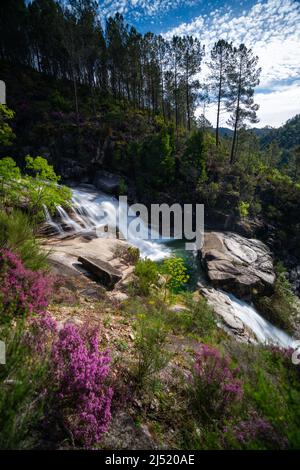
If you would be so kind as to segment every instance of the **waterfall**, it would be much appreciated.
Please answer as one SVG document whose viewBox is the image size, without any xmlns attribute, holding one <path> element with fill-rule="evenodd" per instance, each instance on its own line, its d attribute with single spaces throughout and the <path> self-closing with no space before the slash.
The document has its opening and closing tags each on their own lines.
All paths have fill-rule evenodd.
<svg viewBox="0 0 300 470">
<path fill-rule="evenodd" d="M 99 236 L 99 229 L 104 226 L 108 226 L 112 230 L 118 228 L 121 233 L 127 232 L 127 227 L 123 227 L 121 222 L 120 227 L 116 227 L 115 214 L 120 202 L 114 197 L 88 188 L 76 188 L 72 190 L 72 205 L 73 219 L 60 205 L 57 208 L 59 223 L 54 222 L 51 218 L 50 214 L 45 211 L 47 222 L 56 229 L 58 233 L 62 236 L 73 234 L 82 234 L 93 231 Z M 126 241 L 139 249 L 142 257 L 147 257 L 153 260 L 159 260 L 169 256 L 172 251 L 159 241 L 147 240 L 138 237 L 133 229 L 132 230 L 129 224 Z M 126 203 L 121 203 L 119 209 L 120 215 L 128 213 L 128 207 Z M 150 233 L 150 230 L 146 223 L 141 223 L 141 232 L 146 232 Z M 128 220 L 134 217 L 129 213 Z M 109 236 L 109 232 L 102 235 L 103 236 Z M 159 239 L 159 233 L 155 238 Z"/>
<path fill-rule="evenodd" d="M 273 325 L 267 320 L 261 316 L 253 306 L 246 302 L 237 298 L 232 294 L 206 286 L 205 287 L 200 282 L 199 286 L 202 293 L 207 299 L 208 303 L 219 316 L 225 321 L 225 326 L 229 320 L 231 327 L 241 328 L 252 332 L 257 342 L 264 344 L 272 344 L 284 348 L 289 348 L 293 346 L 294 339 L 286 333 Z"/>
<path fill-rule="evenodd" d="M 281 347 L 286 348 L 292 347 L 294 339 L 286 333 L 273 325 L 259 314 L 253 307 L 244 301 L 236 298 L 233 294 L 227 294 L 234 309 L 236 315 L 255 335 L 258 341 L 259 342 L 265 344 L 276 344 Z"/>
<path fill-rule="evenodd" d="M 45 211 L 46 221 L 50 226 L 54 228 L 60 237 L 64 237 L 71 234 L 82 234 L 92 232 L 96 232 L 97 228 L 107 225 L 111 229 L 116 229 L 115 212 L 119 206 L 119 202 L 116 198 L 97 191 L 92 187 L 87 188 L 82 186 L 72 190 L 72 218 L 61 206 L 57 207 L 57 210 L 59 222 L 54 222 L 45 206 Z M 274 326 L 260 315 L 252 306 L 245 302 L 236 298 L 232 295 L 219 290 L 209 288 L 205 289 L 208 301 L 214 308 L 216 312 L 222 316 L 223 311 L 227 309 L 228 313 L 234 318 L 238 318 L 246 328 L 251 330 L 254 334 L 258 342 L 265 344 L 274 344 L 284 348 L 292 347 L 293 339 L 287 333 Z M 138 248 L 142 257 L 147 257 L 153 260 L 160 260 L 171 255 L 175 250 L 164 241 L 160 240 L 157 232 L 157 241 L 147 240 L 137 237 L 136 232 L 130 229 L 129 224 L 126 241 L 130 244 Z M 128 207 L 126 203 L 121 203 L 119 209 L 120 214 L 128 213 Z M 141 232 L 149 233 L 150 229 L 146 223 L 141 227 Z M 124 232 L 128 229 L 121 224 L 118 228 L 120 232 Z M 109 236 L 109 233 L 103 233 L 103 236 Z M 100 236 L 98 230 L 96 235 Z M 130 212 L 128 218 L 130 221 Z"/>
<path fill-rule="evenodd" d="M 43 205 L 45 216 L 46 221 L 45 219 L 46 224 L 54 229 L 58 234 L 63 235 L 63 230 L 61 226 L 55 222 L 53 220 L 46 205 Z"/>
</svg>

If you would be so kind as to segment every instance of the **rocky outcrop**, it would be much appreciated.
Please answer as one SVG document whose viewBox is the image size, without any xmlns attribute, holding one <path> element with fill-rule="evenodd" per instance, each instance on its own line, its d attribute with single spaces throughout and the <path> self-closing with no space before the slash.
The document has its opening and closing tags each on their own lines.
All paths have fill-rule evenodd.
<svg viewBox="0 0 300 470">
<path fill-rule="evenodd" d="M 112 289 L 116 283 L 122 279 L 122 273 L 116 269 L 109 263 L 98 259 L 89 258 L 81 256 L 77 259 L 83 266 L 86 270 L 98 279 L 100 283 L 109 289 Z"/>
<path fill-rule="evenodd" d="M 283 348 L 288 348 L 292 347 L 294 340 L 290 335 L 273 325 L 267 320 L 260 315 L 260 314 L 251 304 L 237 298 L 233 295 L 212 288 L 199 285 L 200 291 L 205 297 L 209 306 L 213 309 L 216 314 L 218 319 L 217 323 L 230 335 L 235 337 L 239 342 L 273 344 Z"/>
<path fill-rule="evenodd" d="M 235 303 L 230 298 L 230 297 L 223 292 L 210 288 L 200 287 L 201 294 L 206 298 L 208 304 L 219 318 L 219 325 L 230 335 L 235 337 L 238 341 L 246 343 L 256 343 L 257 341 L 253 331 L 241 320 Z"/>
<path fill-rule="evenodd" d="M 81 293 L 87 298 L 97 298 L 102 295 L 104 288 L 116 291 L 122 291 L 126 292 L 128 285 L 132 280 L 133 271 L 134 267 L 125 263 L 118 256 L 115 252 L 125 250 L 129 246 L 124 242 L 116 239 L 104 238 L 91 238 L 82 235 L 70 238 L 55 238 L 44 240 L 44 248 L 48 255 L 48 259 L 57 275 L 65 277 L 67 279 L 76 279 L 76 289 L 79 288 L 77 284 L 81 280 L 83 285 L 81 289 L 89 289 Z M 119 297 L 118 301 L 122 301 Z"/>
<path fill-rule="evenodd" d="M 233 293 L 242 298 L 250 298 L 259 295 L 271 295 L 275 279 L 272 256 L 270 251 L 266 245 L 260 241 L 255 239 L 248 239 L 234 233 L 228 232 L 206 232 L 203 246 L 201 250 L 201 255 L 209 280 L 214 287 L 220 288 Z"/>
</svg>

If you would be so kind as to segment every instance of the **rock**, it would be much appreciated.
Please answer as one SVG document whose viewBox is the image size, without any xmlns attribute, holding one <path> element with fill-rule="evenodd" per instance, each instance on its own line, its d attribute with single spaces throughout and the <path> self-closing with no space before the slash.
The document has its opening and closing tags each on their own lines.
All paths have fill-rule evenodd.
<svg viewBox="0 0 300 470">
<path fill-rule="evenodd" d="M 177 304 L 173 305 L 168 309 L 172 312 L 176 313 L 184 311 L 187 311 L 188 310 L 186 306 L 180 304 Z"/>
<path fill-rule="evenodd" d="M 109 298 L 114 300 L 118 302 L 122 302 L 128 300 L 129 296 L 125 293 L 118 291 L 114 291 L 109 294 Z"/>
<path fill-rule="evenodd" d="M 59 173 L 62 177 L 64 180 L 77 181 L 84 181 L 85 178 L 87 178 L 87 167 L 83 165 L 80 165 L 77 160 L 69 159 L 70 158 L 65 158 L 61 160 L 59 168 Z"/>
<path fill-rule="evenodd" d="M 99 259 L 83 257 L 84 256 L 79 256 L 78 261 L 82 264 L 85 269 L 99 280 L 101 284 L 110 289 L 114 287 L 117 282 L 121 280 L 122 276 L 121 272 L 114 268 L 107 262 L 103 261 Z"/>
<path fill-rule="evenodd" d="M 272 257 L 269 249 L 265 244 L 258 240 L 245 238 L 235 233 L 227 232 L 205 232 L 204 242 L 201 252 L 203 263 L 210 281 L 213 286 L 235 293 L 239 297 L 251 298 L 256 295 L 271 295 L 273 291 L 273 287 L 275 280 L 275 276 Z"/>
<path fill-rule="evenodd" d="M 105 290 L 105 289 L 99 286 L 94 286 L 96 287 L 88 287 L 80 291 L 80 294 L 86 298 L 87 299 L 94 300 L 98 301 L 97 300 L 103 299 L 104 296 L 106 291 Z"/>
<path fill-rule="evenodd" d="M 247 327 L 237 315 L 236 309 L 234 305 L 228 296 L 224 293 L 211 288 L 201 288 L 201 292 L 205 297 L 209 306 L 211 307 L 218 316 L 222 322 L 220 326 L 228 333 L 236 338 L 239 342 L 253 343 L 257 343 L 256 339 L 254 335 Z"/>
<path fill-rule="evenodd" d="M 119 193 L 119 189 L 122 178 L 120 176 L 110 173 L 106 171 L 102 171 L 101 173 L 97 172 L 94 180 L 94 184 L 96 188 L 110 194 L 117 194 Z"/>
<path fill-rule="evenodd" d="M 122 411 L 117 411 L 113 419 L 108 432 L 103 437 L 101 443 L 103 449 L 128 450 L 157 449 L 157 445 L 152 437 L 147 425 L 144 422 L 141 426 L 137 426 L 131 416 Z"/>
</svg>

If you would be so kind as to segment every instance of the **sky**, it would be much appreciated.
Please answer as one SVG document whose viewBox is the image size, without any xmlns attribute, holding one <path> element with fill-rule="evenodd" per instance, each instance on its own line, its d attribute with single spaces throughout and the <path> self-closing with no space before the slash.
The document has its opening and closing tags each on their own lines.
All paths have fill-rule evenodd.
<svg viewBox="0 0 300 470">
<path fill-rule="evenodd" d="M 244 42 L 247 47 L 251 47 L 254 53 L 259 56 L 259 64 L 262 68 L 261 81 L 256 90 L 256 101 L 260 106 L 258 114 L 260 121 L 257 127 L 269 126 L 278 127 L 288 119 L 300 113 L 300 0 L 163 0 L 99 0 L 102 16 L 107 17 L 117 12 L 121 13 L 129 24 L 134 26 L 142 33 L 149 31 L 169 37 L 174 34 L 181 35 L 193 35 L 198 37 L 205 45 L 208 52 L 215 41 L 222 38 L 237 44 Z M 215 115 L 215 109 L 213 105 L 205 109 L 205 115 L 214 125 Z M 223 112 L 221 125 L 226 126 L 227 115 Z M 196 114 L 201 114 L 204 109 L 198 108 Z M 205 74 L 206 67 L 204 63 L 203 72 Z"/>
</svg>

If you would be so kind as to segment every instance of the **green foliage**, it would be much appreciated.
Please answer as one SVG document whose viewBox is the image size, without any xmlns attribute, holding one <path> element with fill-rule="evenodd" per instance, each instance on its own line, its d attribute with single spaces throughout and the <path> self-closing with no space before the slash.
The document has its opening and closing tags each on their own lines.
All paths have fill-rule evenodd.
<svg viewBox="0 0 300 470">
<path fill-rule="evenodd" d="M 71 102 L 60 93 L 59 90 L 54 90 L 50 98 L 50 102 L 53 109 L 53 110 L 57 111 L 70 112 L 72 108 L 72 106 Z"/>
<path fill-rule="evenodd" d="M 43 269 L 47 267 L 47 254 L 41 249 L 37 240 L 34 235 L 34 230 L 28 216 L 19 210 L 14 210 L 10 213 L 0 212 L 0 248 L 9 250 L 19 255 L 21 258 L 26 268 L 34 270 Z"/>
<path fill-rule="evenodd" d="M 249 214 L 250 203 L 249 203 L 245 201 L 241 201 L 238 208 L 239 210 L 239 214 L 241 218 L 244 218 L 248 216 Z"/>
<path fill-rule="evenodd" d="M 288 447 L 291 449 L 299 448 L 300 442 L 300 434 L 299 430 L 300 416 L 298 404 L 300 397 L 299 371 L 291 362 L 291 357 L 285 356 L 283 351 L 262 349 L 258 354 L 256 359 L 252 362 L 251 367 L 252 371 L 245 382 L 245 399 L 254 406 L 256 410 L 272 424 L 279 434 L 286 437 L 288 441 Z"/>
<path fill-rule="evenodd" d="M 192 334 L 203 340 L 210 340 L 216 330 L 216 319 L 213 310 L 209 307 L 205 298 L 201 297 L 195 301 L 190 296 L 186 296 L 185 300 L 186 310 L 173 311 L 167 314 L 167 320 L 174 331 L 174 333 Z"/>
<path fill-rule="evenodd" d="M 27 173 L 21 177 L 19 169 L 12 158 L 7 157 L 0 160 L 0 177 L 2 185 L 2 189 L 0 193 L 0 200 L 3 206 L 11 206 L 22 205 L 26 206 L 31 215 L 37 222 L 44 218 L 44 206 L 46 206 L 51 213 L 54 213 L 57 205 L 65 206 L 69 204 L 71 197 L 71 193 L 70 189 L 64 186 L 59 186 L 58 182 L 60 178 L 55 172 L 52 166 L 48 164 L 47 160 L 39 156 L 33 159 L 29 154 L 26 158 L 26 169 Z"/>
<path fill-rule="evenodd" d="M 45 361 L 37 354 L 33 355 L 25 340 L 28 331 L 23 322 L 19 322 L 13 326 L 11 325 L 0 328 L 0 339 L 6 343 L 6 364 L 0 364 L 0 419 L 1 423 L 0 444 L 0 449 L 21 449 L 32 448 L 36 444 L 32 430 L 35 424 L 42 418 L 45 401 L 45 393 L 47 365 Z"/>
<path fill-rule="evenodd" d="M 164 124 L 160 126 L 153 135 L 149 136 L 139 145 L 135 145 L 131 149 L 135 154 L 135 164 L 136 172 L 139 172 L 144 184 L 145 183 L 153 188 L 159 188 L 160 190 L 162 184 L 169 186 L 172 182 L 174 178 L 175 167 L 174 146 L 174 130 L 172 126 L 168 126 Z"/>
<path fill-rule="evenodd" d="M 208 206 L 212 208 L 216 206 L 217 200 L 219 195 L 221 191 L 220 184 L 216 182 L 207 182 L 202 180 L 202 178 L 199 178 L 196 190 L 198 194 L 201 198 Z"/>
<path fill-rule="evenodd" d="M 131 246 L 125 247 L 121 246 L 123 247 L 118 247 L 115 251 L 115 256 L 121 258 L 125 263 L 133 265 L 136 265 L 140 258 L 140 252 L 138 248 Z"/>
<path fill-rule="evenodd" d="M 189 275 L 187 273 L 187 269 L 183 258 L 175 257 L 166 258 L 163 263 L 162 267 L 162 271 L 165 276 L 166 280 L 166 287 L 170 289 L 171 291 L 176 292 L 180 290 L 185 286 L 189 279 Z"/>
<path fill-rule="evenodd" d="M 119 194 L 122 195 L 126 195 L 128 190 L 127 185 L 124 179 L 122 178 L 121 178 L 119 186 Z"/>
<path fill-rule="evenodd" d="M 261 297 L 257 299 L 256 303 L 259 310 L 269 321 L 280 328 L 293 333 L 297 316 L 297 309 L 296 302 L 298 301 L 292 291 L 289 283 L 285 275 L 285 271 L 282 265 L 278 264 L 276 267 L 277 275 L 275 283 L 273 296 L 267 297 Z"/>
<path fill-rule="evenodd" d="M 153 378 L 154 374 L 158 374 L 162 368 L 166 366 L 170 358 L 170 354 L 166 350 L 166 343 L 168 331 L 162 317 L 161 312 L 157 311 L 148 312 L 139 313 L 135 325 L 135 330 L 136 334 L 134 342 L 134 347 L 137 360 L 137 366 L 136 375 L 138 386 L 141 387 L 145 386 Z"/>
<path fill-rule="evenodd" d="M 15 204 L 19 201 L 20 195 L 20 185 L 21 173 L 14 160 L 10 157 L 5 157 L 0 160 L 0 200 L 4 206 L 8 203 L 9 204 Z"/>
<path fill-rule="evenodd" d="M 199 178 L 203 182 L 205 182 L 207 178 L 206 171 L 206 148 L 205 135 L 203 131 L 196 130 L 192 132 L 187 141 L 186 145 L 186 149 L 183 156 L 182 160 L 183 164 L 183 169 L 184 173 L 188 175 L 192 171 L 190 170 L 194 168 L 195 174 L 194 178 L 199 181 Z"/>
<path fill-rule="evenodd" d="M 138 261 L 135 267 L 135 274 L 138 279 L 137 285 L 135 286 L 136 292 L 140 294 L 145 296 L 149 295 L 152 287 L 157 285 L 159 277 L 158 269 L 156 263 L 151 260 L 146 258 L 147 259 L 142 259 Z"/>
<path fill-rule="evenodd" d="M 6 146 L 11 145 L 14 139 L 15 139 L 15 135 L 12 129 L 6 121 L 13 119 L 14 115 L 14 112 L 7 107 L 6 105 L 0 104 L 0 145 Z"/>
</svg>

